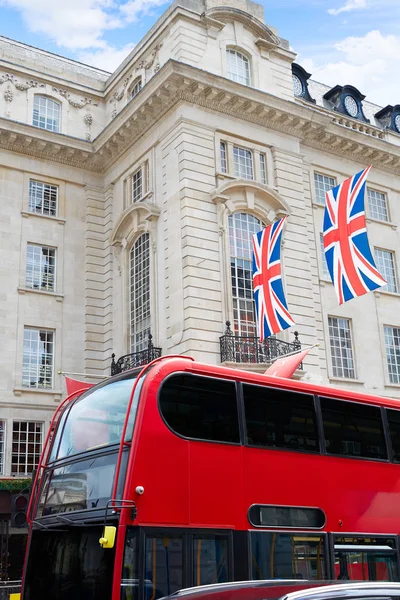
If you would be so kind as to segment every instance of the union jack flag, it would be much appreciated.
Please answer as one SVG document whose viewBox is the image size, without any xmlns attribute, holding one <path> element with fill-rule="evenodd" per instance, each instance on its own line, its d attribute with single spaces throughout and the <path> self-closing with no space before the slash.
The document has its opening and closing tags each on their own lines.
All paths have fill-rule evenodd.
<svg viewBox="0 0 400 600">
<path fill-rule="evenodd" d="M 340 304 L 387 284 L 377 269 L 368 242 L 364 202 L 364 197 L 367 177 L 371 167 L 368 167 L 326 193 L 326 204 L 324 217 L 323 234 L 325 256 L 330 276 Z"/>
<path fill-rule="evenodd" d="M 282 218 L 253 236 L 253 286 L 257 320 L 257 331 L 260 341 L 293 325 L 294 322 L 288 310 L 283 288 L 281 272 L 281 264 L 280 259 L 282 231 L 287 217 Z"/>
</svg>

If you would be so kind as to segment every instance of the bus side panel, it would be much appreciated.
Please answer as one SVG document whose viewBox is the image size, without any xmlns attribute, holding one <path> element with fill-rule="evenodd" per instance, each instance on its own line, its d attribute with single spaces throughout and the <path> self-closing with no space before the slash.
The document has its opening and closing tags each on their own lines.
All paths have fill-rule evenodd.
<svg viewBox="0 0 400 600">
<path fill-rule="evenodd" d="M 291 452 L 245 448 L 245 500 L 246 510 L 240 527 L 248 527 L 247 510 L 253 504 L 264 504 L 319 507 L 326 513 L 327 521 L 325 529 L 332 531 L 377 533 L 398 533 L 398 508 L 400 501 L 400 474 L 398 466 L 383 462 L 322 456 Z"/>
<path fill-rule="evenodd" d="M 189 521 L 188 483 L 189 479 L 189 442 L 173 434 L 166 426 L 160 416 L 157 405 L 157 401 L 150 389 L 140 421 L 136 423 L 136 428 L 133 467 L 130 477 L 130 497 L 135 500 L 137 508 L 137 524 L 160 525 L 164 524 L 173 525 L 187 525 Z M 135 490 L 139 485 L 145 489 L 142 495 L 137 494 Z"/>
<path fill-rule="evenodd" d="M 223 526 L 228 528 L 235 529 L 243 509 L 244 482 L 243 477 L 243 447 L 202 442 L 190 442 L 190 521 L 192 525 L 219 527 Z"/>
</svg>

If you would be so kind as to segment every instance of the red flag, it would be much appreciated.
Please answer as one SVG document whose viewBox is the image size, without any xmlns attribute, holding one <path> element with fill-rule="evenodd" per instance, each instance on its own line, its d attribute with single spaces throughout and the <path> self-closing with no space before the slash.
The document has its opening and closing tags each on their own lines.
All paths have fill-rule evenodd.
<svg viewBox="0 0 400 600">
<path fill-rule="evenodd" d="M 65 377 L 66 387 L 67 391 L 67 395 L 69 395 L 77 391 L 81 390 L 85 390 L 91 387 L 96 384 L 81 381 L 69 378 L 70 377 Z"/>
<path fill-rule="evenodd" d="M 291 378 L 308 353 L 312 348 L 310 347 L 298 353 L 282 357 L 277 360 L 266 370 L 264 374 L 275 377 Z"/>
</svg>

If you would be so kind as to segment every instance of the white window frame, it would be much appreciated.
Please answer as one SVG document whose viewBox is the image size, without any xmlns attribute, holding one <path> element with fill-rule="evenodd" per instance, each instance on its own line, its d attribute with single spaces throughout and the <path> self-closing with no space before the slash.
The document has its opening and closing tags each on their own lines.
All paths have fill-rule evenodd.
<svg viewBox="0 0 400 600">
<path fill-rule="evenodd" d="M 337 178 L 331 175 L 325 174 L 318 171 L 314 171 L 313 176 L 314 187 L 315 193 L 315 203 L 321 206 L 325 206 L 325 197 L 325 193 L 337 185 Z M 333 181 L 333 185 L 330 184 L 332 183 L 325 180 L 329 179 Z M 317 182 L 317 177 L 323 178 L 322 181 L 318 180 Z M 321 193 L 324 194 L 322 201 Z M 323 185 L 317 185 L 321 183 Z M 320 191 L 323 189 L 323 192 Z"/>
<path fill-rule="evenodd" d="M 390 221 L 389 209 L 388 202 L 388 198 L 386 193 L 369 187 L 367 187 L 367 194 L 368 214 L 369 218 L 385 223 L 389 223 Z M 379 201 L 383 201 L 384 209 L 379 205 Z"/>
<path fill-rule="evenodd" d="M 0 475 L 4 475 L 5 473 L 5 457 L 6 437 L 6 422 L 4 419 L 0 419 Z"/>
<path fill-rule="evenodd" d="M 233 328 L 235 335 L 255 338 L 257 335 L 256 318 L 252 282 L 252 247 L 251 243 L 252 235 L 258 232 L 265 227 L 262 221 L 250 213 L 241 211 L 229 214 L 228 219 L 229 241 L 229 256 L 232 306 L 233 314 Z M 248 246 L 247 251 L 241 252 L 241 244 L 237 242 L 244 239 L 244 234 L 248 236 Z M 252 315 L 252 318 L 245 319 L 241 319 L 242 310 L 248 315 Z M 238 284 L 241 279 L 245 284 L 242 289 Z M 239 278 L 238 273 L 242 269 L 243 276 Z M 247 278 L 244 277 L 244 270 L 249 274 Z M 238 239 L 237 232 L 242 232 Z"/>
<path fill-rule="evenodd" d="M 28 242 L 27 244 L 26 265 L 25 288 L 30 289 L 51 292 L 56 292 L 56 248 L 42 245 L 35 244 Z M 30 259 L 31 258 L 32 265 L 31 273 L 29 273 Z M 39 281 L 39 285 L 35 285 L 35 280 Z M 52 254 L 53 265 L 51 265 L 51 256 Z M 47 251 L 48 256 L 45 255 Z"/>
<path fill-rule="evenodd" d="M 151 332 L 152 321 L 151 292 L 151 246 L 150 234 L 146 232 L 140 235 L 133 244 L 129 254 L 129 290 L 130 300 L 129 304 L 130 308 L 130 352 L 134 353 L 148 349 L 148 336 Z M 138 276 L 138 280 L 135 280 L 135 276 Z"/>
<path fill-rule="evenodd" d="M 249 57 L 243 52 L 234 48 L 228 47 L 226 49 L 226 61 L 227 77 L 231 80 L 247 86 L 251 86 L 251 62 Z"/>
<path fill-rule="evenodd" d="M 254 180 L 254 155 L 253 151 L 247 148 L 241 146 L 235 145 L 233 147 L 234 172 L 234 176 L 240 178 L 251 180 Z"/>
<path fill-rule="evenodd" d="M 400 327 L 397 327 L 388 325 L 384 325 L 384 337 L 386 360 L 387 370 L 390 384 L 396 385 L 400 384 Z M 395 339 L 399 340 L 397 344 L 395 343 Z M 393 358 L 396 360 L 389 360 Z"/>
<path fill-rule="evenodd" d="M 331 364 L 333 377 L 340 379 L 356 379 L 356 371 L 354 349 L 351 319 L 329 315 L 328 316 L 328 332 L 331 357 Z M 340 334 L 336 336 L 331 336 L 331 321 L 335 320 L 336 324 L 332 324 L 332 328 L 334 325 Z M 346 329 L 349 333 L 349 344 L 347 344 L 348 340 L 345 336 L 341 336 L 340 329 Z M 351 362 L 351 367 L 345 366 L 345 361 Z M 335 348 L 339 348 L 339 355 L 334 352 Z M 344 327 L 340 322 L 346 322 L 348 326 Z M 340 365 L 334 363 L 336 358 Z M 346 350 L 347 356 L 344 354 L 343 350 Z M 336 339 L 338 343 L 333 343 Z M 346 347 L 343 342 L 346 342 Z"/>
<path fill-rule="evenodd" d="M 12 426 L 12 446 L 18 445 L 18 452 L 12 452 L 11 459 L 11 474 L 18 476 L 29 475 L 37 468 L 43 447 L 44 433 L 44 423 L 39 421 L 14 420 Z M 28 456 L 33 455 L 33 460 L 31 466 Z M 29 453 L 29 446 L 34 446 L 34 451 Z M 26 431 L 20 426 L 26 423 Z M 33 436 L 33 442 L 29 435 L 30 432 Z M 14 461 L 14 456 L 17 456 L 17 462 Z M 18 430 L 14 425 L 19 424 Z M 32 431 L 28 431 L 33 424 Z M 40 449 L 36 447 L 40 444 Z M 21 453 L 21 448 L 25 450 Z M 19 470 L 22 465 L 23 469 Z"/>
<path fill-rule="evenodd" d="M 55 100 L 44 95 L 34 94 L 32 123 L 35 127 L 56 133 L 61 132 L 61 104 Z M 58 110 L 54 110 L 56 106 Z M 55 124 L 52 125 L 53 120 Z"/>
<path fill-rule="evenodd" d="M 142 88 L 142 78 L 143 77 L 139 76 L 134 81 L 129 90 L 130 98 L 131 99 L 135 98 L 138 95 Z"/>
<path fill-rule="evenodd" d="M 33 389 L 53 389 L 54 383 L 54 366 L 55 344 L 55 331 L 48 329 L 43 329 L 25 326 L 24 328 L 23 347 L 22 388 Z M 51 344 L 51 352 L 48 352 L 48 347 L 42 353 L 40 349 L 42 344 Z M 50 359 L 49 364 L 46 359 Z M 35 379 L 31 378 L 34 374 Z"/>
<path fill-rule="evenodd" d="M 262 184 L 266 185 L 267 183 L 267 172 L 266 157 L 264 153 L 259 153 L 260 167 L 260 179 Z"/>
<path fill-rule="evenodd" d="M 374 247 L 375 263 L 378 270 L 384 279 L 388 282 L 386 286 L 382 287 L 382 291 L 386 291 L 397 294 L 398 292 L 398 284 L 396 268 L 396 263 L 395 252 L 390 250 L 378 247 Z"/>
<path fill-rule="evenodd" d="M 29 179 L 29 203 L 28 208 L 29 212 L 49 217 L 57 217 L 58 214 L 59 186 L 41 181 L 32 179 Z M 48 205 L 46 209 L 46 204 Z"/>
<path fill-rule="evenodd" d="M 149 168 L 148 161 L 145 161 L 132 173 L 131 178 L 131 203 L 134 204 L 142 201 L 149 191 Z M 136 182 L 140 181 L 140 183 Z"/>
<path fill-rule="evenodd" d="M 221 173 L 227 174 L 228 172 L 228 160 L 227 147 L 227 143 L 224 141 L 220 141 L 220 165 Z"/>
</svg>

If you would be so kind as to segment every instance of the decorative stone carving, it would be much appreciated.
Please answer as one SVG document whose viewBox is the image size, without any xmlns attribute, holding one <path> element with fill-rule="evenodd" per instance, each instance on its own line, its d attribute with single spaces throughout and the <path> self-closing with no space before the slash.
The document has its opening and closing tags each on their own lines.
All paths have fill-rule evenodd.
<svg viewBox="0 0 400 600">
<path fill-rule="evenodd" d="M 158 43 L 154 48 L 150 54 L 147 58 L 139 62 L 136 68 L 136 70 L 140 70 L 144 69 L 147 70 L 151 68 L 156 61 L 157 58 L 158 60 L 158 53 L 161 47 L 162 47 L 162 43 Z M 160 68 L 159 61 L 157 60 L 158 66 L 157 71 Z"/>
<path fill-rule="evenodd" d="M 4 98 L 6 102 L 11 103 L 13 99 L 13 93 L 10 87 L 9 87 L 5 90 L 4 94 Z"/>
<path fill-rule="evenodd" d="M 84 123 L 89 127 L 91 126 L 93 122 L 93 118 L 91 114 L 89 113 L 85 115 L 84 119 Z"/>
<path fill-rule="evenodd" d="M 120 89 L 114 92 L 110 100 L 110 103 L 120 101 L 123 97 L 125 93 L 127 87 L 132 77 L 132 74 L 131 74 L 125 78 L 122 85 Z"/>
<path fill-rule="evenodd" d="M 57 93 L 63 97 L 67 100 L 69 104 L 75 108 L 79 109 L 83 108 L 88 105 L 95 106 L 99 105 L 91 98 L 84 97 L 84 98 L 78 101 L 73 100 L 70 93 L 67 90 L 53 87 L 53 92 Z"/>
<path fill-rule="evenodd" d="M 91 128 L 93 121 L 93 116 L 88 112 L 84 117 L 84 122 L 87 128 L 87 130 L 85 134 L 85 137 L 86 141 L 91 141 Z"/>
<path fill-rule="evenodd" d="M 29 80 L 24 83 L 20 83 L 17 78 L 13 75 L 8 73 L 4 73 L 0 78 L 0 85 L 1 85 L 7 82 L 12 83 L 17 90 L 21 91 L 25 91 L 31 88 L 45 87 L 45 85 L 35 80 Z"/>
</svg>

